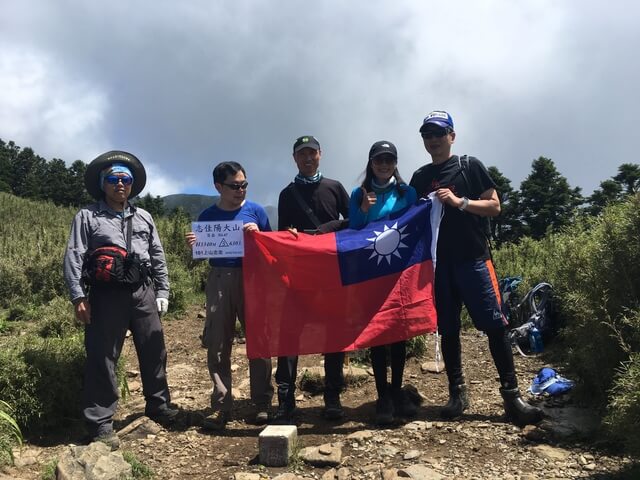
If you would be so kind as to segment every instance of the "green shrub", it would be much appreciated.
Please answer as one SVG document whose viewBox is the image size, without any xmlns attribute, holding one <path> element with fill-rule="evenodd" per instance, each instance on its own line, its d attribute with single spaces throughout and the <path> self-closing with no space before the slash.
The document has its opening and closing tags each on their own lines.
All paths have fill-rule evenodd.
<svg viewBox="0 0 640 480">
<path fill-rule="evenodd" d="M 425 335 L 414 337 L 407 341 L 407 357 L 413 357 L 420 358 L 424 356 L 428 349 L 428 343 L 431 336 Z"/>
<path fill-rule="evenodd" d="M 565 362 L 569 373 L 578 381 L 577 394 L 606 413 L 606 418 L 612 434 L 623 439 L 629 447 L 637 450 L 640 443 L 640 430 L 628 427 L 638 420 L 638 408 L 640 396 L 640 359 L 637 354 L 640 349 L 640 247 L 640 194 L 626 202 L 609 207 L 598 217 L 582 220 L 560 234 L 551 235 L 539 241 L 524 239 L 520 244 L 504 246 L 495 255 L 500 275 L 522 275 L 526 289 L 541 281 L 547 281 L 554 286 L 555 301 L 562 327 L 558 339 L 560 361 Z"/>
<path fill-rule="evenodd" d="M 31 296 L 29 281 L 23 266 L 15 263 L 10 260 L 4 258 L 0 258 L 0 308 L 8 308 L 14 306 L 15 301 L 22 301 L 23 298 Z"/>
<path fill-rule="evenodd" d="M 407 358 L 413 357 L 420 358 L 425 355 L 429 348 L 429 343 L 432 337 L 431 335 L 420 335 L 407 340 L 406 347 L 406 354 Z M 365 366 L 370 365 L 371 361 L 370 356 L 370 351 L 369 347 L 364 349 L 348 352 L 349 359 L 354 362 Z M 387 346 L 387 362 L 389 362 L 391 357 Z"/>
<path fill-rule="evenodd" d="M 44 465 L 40 478 L 43 480 L 56 480 L 56 474 L 58 459 L 54 458 Z"/>
<path fill-rule="evenodd" d="M 36 308 L 35 317 L 38 321 L 38 332 L 41 337 L 46 338 L 55 337 L 62 338 L 80 333 L 82 327 L 76 322 L 74 313 L 71 304 L 66 298 L 60 297 L 56 297 L 47 304 Z"/>
<path fill-rule="evenodd" d="M 3 345 L 0 349 L 0 397 L 13 406 L 14 417 L 18 424 L 24 428 L 29 422 L 38 418 L 41 410 L 41 403 L 36 394 L 38 378 L 38 373 L 25 363 L 22 353 L 23 343 L 18 341 L 13 345 Z"/>
<path fill-rule="evenodd" d="M 85 358 L 82 335 L 76 335 L 64 338 L 55 338 L 43 339 L 29 335 L 12 346 L 4 348 L 0 354 L 0 397 L 5 399 L 14 406 L 16 420 L 23 430 L 33 432 L 48 428 L 64 426 L 71 420 L 79 418 L 79 401 L 83 368 Z"/>
<path fill-rule="evenodd" d="M 1 400 L 0 401 L 0 466 L 14 462 L 13 461 L 13 453 L 12 449 L 14 445 L 22 443 L 22 434 L 20 429 L 12 415 L 13 411 L 9 404 Z"/>
<path fill-rule="evenodd" d="M 605 419 L 605 423 L 614 436 L 618 437 L 628 446 L 632 453 L 640 456 L 640 436 L 636 428 L 640 423 L 640 353 L 631 345 L 636 345 L 640 338 L 640 309 L 632 316 L 625 318 L 625 322 L 629 327 L 629 331 L 632 332 L 631 337 L 620 338 L 623 348 L 629 355 L 629 359 L 623 363 L 617 370 L 614 385 L 610 392 L 608 413 Z"/>
<path fill-rule="evenodd" d="M 175 314 L 183 313 L 188 305 L 188 300 L 191 296 L 191 277 L 185 266 L 181 263 L 177 257 L 172 254 L 168 254 L 167 257 L 170 284 L 169 305 L 170 311 Z"/>
<path fill-rule="evenodd" d="M 36 315 L 37 308 L 30 304 L 18 304 L 9 308 L 7 315 L 7 320 L 11 322 L 19 322 L 30 321 L 38 317 Z"/>
<path fill-rule="evenodd" d="M 47 302 L 58 296 L 63 296 L 66 291 L 63 275 L 63 259 L 62 255 L 40 255 L 29 265 L 25 269 L 25 273 L 30 282 L 30 292 L 41 302 Z"/>
<path fill-rule="evenodd" d="M 124 460 L 130 464 L 132 468 L 132 475 L 133 479 L 149 479 L 153 478 L 155 474 L 151 468 L 141 462 L 137 458 L 132 452 L 128 451 L 123 451 L 122 455 L 123 455 Z"/>
</svg>

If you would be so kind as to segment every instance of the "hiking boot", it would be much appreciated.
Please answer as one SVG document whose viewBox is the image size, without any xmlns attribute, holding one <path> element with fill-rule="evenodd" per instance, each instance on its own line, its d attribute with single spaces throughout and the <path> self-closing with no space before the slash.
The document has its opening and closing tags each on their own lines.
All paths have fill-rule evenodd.
<svg viewBox="0 0 640 480">
<path fill-rule="evenodd" d="M 323 418 L 330 420 L 338 420 L 342 419 L 345 415 L 344 411 L 341 404 L 339 396 L 329 397 L 325 398 L 325 406 L 323 412 Z"/>
<path fill-rule="evenodd" d="M 113 431 L 103 433 L 91 438 L 91 442 L 100 442 L 110 447 L 113 452 L 119 448 L 120 442 L 118 435 Z"/>
<path fill-rule="evenodd" d="M 499 388 L 504 401 L 504 407 L 507 418 L 516 425 L 521 426 L 537 423 L 542 420 L 543 415 L 542 410 L 525 402 L 522 398 L 518 388 L 511 389 Z"/>
<path fill-rule="evenodd" d="M 415 403 L 407 396 L 403 390 L 400 389 L 396 391 L 393 391 L 392 396 L 395 415 L 401 417 L 406 418 L 410 418 L 416 416 L 417 412 L 417 407 Z"/>
<path fill-rule="evenodd" d="M 388 425 L 393 423 L 393 418 L 394 410 L 393 403 L 391 398 L 388 394 L 379 397 L 376 403 L 375 423 L 379 425 Z"/>
<path fill-rule="evenodd" d="M 276 425 L 293 425 L 295 424 L 294 420 L 295 404 L 285 402 L 279 404 L 275 414 L 272 419 L 271 424 Z"/>
<path fill-rule="evenodd" d="M 180 411 L 169 404 L 165 404 L 160 408 L 152 412 L 145 411 L 145 415 L 152 420 L 157 423 L 164 426 L 172 424 L 176 419 Z"/>
<path fill-rule="evenodd" d="M 215 431 L 219 431 L 225 429 L 226 425 L 230 419 L 230 412 L 227 412 L 218 410 L 203 419 L 202 426 L 203 430 Z"/>
<path fill-rule="evenodd" d="M 262 425 L 267 424 L 270 418 L 269 413 L 269 407 L 267 406 L 258 406 L 254 420 L 255 425 Z"/>
<path fill-rule="evenodd" d="M 466 384 L 461 384 L 457 385 L 453 385 L 449 386 L 449 399 L 447 404 L 441 409 L 441 416 L 446 419 L 454 419 L 460 417 L 464 411 L 469 407 L 469 403 Z"/>
</svg>

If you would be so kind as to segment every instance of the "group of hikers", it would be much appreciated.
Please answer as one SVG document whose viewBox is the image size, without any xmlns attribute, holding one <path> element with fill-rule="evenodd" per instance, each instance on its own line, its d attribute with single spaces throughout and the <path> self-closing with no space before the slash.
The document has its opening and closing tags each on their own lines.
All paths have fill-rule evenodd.
<svg viewBox="0 0 640 480">
<path fill-rule="evenodd" d="M 482 163 L 474 157 L 451 155 L 456 134 L 450 113 L 435 110 L 425 117 L 418 129 L 431 162 L 415 171 L 408 185 L 398 172 L 398 154 L 394 143 L 379 140 L 371 146 L 362 183 L 348 195 L 340 182 L 324 177 L 319 169 L 322 153 L 318 140 L 311 135 L 298 138 L 293 145 L 293 156 L 298 172 L 293 181 L 280 192 L 278 204 L 278 230 L 321 234 L 347 227 L 355 229 L 409 207 L 432 192 L 444 205 L 437 246 L 434 292 L 438 327 L 449 388 L 449 399 L 440 414 L 449 420 L 461 416 L 469 405 L 461 358 L 461 308 L 464 303 L 476 328 L 486 333 L 492 358 L 498 371 L 506 418 L 519 425 L 537 423 L 543 412 L 523 400 L 518 387 L 511 345 L 488 244 L 480 218 L 499 215 L 500 203 L 495 184 Z M 64 261 L 64 273 L 77 319 L 85 325 L 86 362 L 82 406 L 90 439 L 101 441 L 116 449 L 120 443 L 112 425 L 118 399 L 116 368 L 127 330 L 131 331 L 139 361 L 147 416 L 161 423 L 173 421 L 180 411 L 171 402 L 166 376 L 166 351 L 160 316 L 167 311 L 169 287 L 165 256 L 151 214 L 127 201 L 141 192 L 146 182 L 145 168 L 133 154 L 113 150 L 97 157 L 87 168 L 84 182 L 88 191 L 97 202 L 80 210 L 74 218 Z M 206 288 L 206 321 L 203 338 L 213 390 L 211 396 L 212 414 L 204 418 L 203 429 L 222 430 L 231 418 L 232 397 L 231 351 L 237 318 L 244 327 L 244 302 L 241 258 L 211 258 Z M 295 394 L 298 356 L 278 357 L 275 378 L 278 406 L 273 416 L 270 411 L 274 389 L 271 379 L 272 359 L 249 359 L 251 401 L 255 407 L 255 424 L 294 424 L 296 407 Z M 266 213 L 262 206 L 246 199 L 248 184 L 246 170 L 237 162 L 222 162 L 213 169 L 213 181 L 220 198 L 200 214 L 197 221 L 242 221 L 246 232 L 272 230 Z M 374 422 L 381 425 L 417 415 L 417 407 L 402 390 L 406 353 L 405 340 L 389 345 L 373 346 L 370 353 L 377 394 Z M 343 370 L 345 352 L 324 352 L 325 385 L 323 417 L 337 421 L 345 416 L 339 397 L 345 385 Z M 196 244 L 195 233 L 185 233 L 188 246 Z M 387 363 L 391 366 L 390 383 L 387 377 Z"/>
</svg>

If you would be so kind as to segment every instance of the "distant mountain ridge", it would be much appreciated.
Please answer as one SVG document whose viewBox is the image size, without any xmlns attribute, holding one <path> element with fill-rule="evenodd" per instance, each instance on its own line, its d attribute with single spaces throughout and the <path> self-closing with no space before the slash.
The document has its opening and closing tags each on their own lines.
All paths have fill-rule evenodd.
<svg viewBox="0 0 640 480">
<path fill-rule="evenodd" d="M 173 194 L 162 197 L 164 204 L 165 210 L 168 214 L 179 207 L 186 211 L 193 220 L 196 220 L 199 214 L 205 209 L 216 203 L 220 196 L 196 194 Z M 267 213 L 272 229 L 277 229 L 277 208 L 268 205 L 264 207 Z"/>
<path fill-rule="evenodd" d="M 164 204 L 165 210 L 168 214 L 179 207 L 186 211 L 194 221 L 200 213 L 218 200 L 219 196 L 196 194 L 174 194 L 162 197 Z"/>
</svg>

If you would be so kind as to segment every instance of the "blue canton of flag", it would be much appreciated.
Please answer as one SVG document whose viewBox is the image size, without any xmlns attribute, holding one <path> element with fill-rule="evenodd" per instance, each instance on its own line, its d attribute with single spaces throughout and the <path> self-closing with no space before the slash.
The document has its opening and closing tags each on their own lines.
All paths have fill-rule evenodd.
<svg viewBox="0 0 640 480">
<path fill-rule="evenodd" d="M 336 232 L 336 241 L 342 285 L 348 285 L 400 272 L 413 265 L 432 259 L 431 247 L 432 235 L 430 220 L 432 201 L 428 199 L 419 204 L 368 224 L 360 230 L 350 229 Z"/>
</svg>

